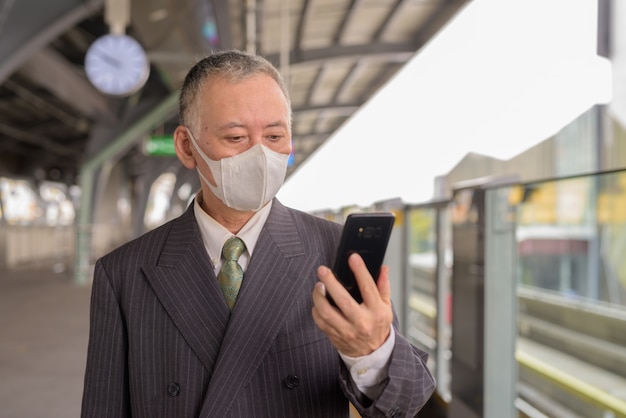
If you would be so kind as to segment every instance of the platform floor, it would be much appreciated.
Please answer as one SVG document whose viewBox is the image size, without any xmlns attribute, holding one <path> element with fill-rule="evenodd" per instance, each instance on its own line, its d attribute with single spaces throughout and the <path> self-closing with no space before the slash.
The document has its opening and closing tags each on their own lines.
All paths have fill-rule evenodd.
<svg viewBox="0 0 626 418">
<path fill-rule="evenodd" d="M 89 302 L 91 289 L 89 285 L 76 286 L 67 273 L 55 273 L 52 268 L 12 272 L 0 271 L 0 418 L 64 418 L 79 417 L 88 335 Z"/>
<path fill-rule="evenodd" d="M 55 273 L 53 268 L 40 268 L 36 270 L 0 271 L 0 418 L 68 418 L 79 417 L 88 339 L 88 326 L 91 285 L 75 285 L 70 274 L 66 272 Z M 426 418 L 440 418 L 444 416 L 440 407 L 433 402 L 429 402 L 418 416 Z M 359 416 L 352 410 L 352 417 Z"/>
</svg>

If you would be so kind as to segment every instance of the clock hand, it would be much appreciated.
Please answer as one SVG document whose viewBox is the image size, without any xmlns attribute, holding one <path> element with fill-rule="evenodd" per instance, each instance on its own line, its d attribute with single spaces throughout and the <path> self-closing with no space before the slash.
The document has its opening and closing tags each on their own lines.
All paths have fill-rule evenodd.
<svg viewBox="0 0 626 418">
<path fill-rule="evenodd" d="M 122 67 L 122 63 L 118 60 L 106 54 L 99 54 L 100 59 L 113 67 L 118 68 Z"/>
</svg>

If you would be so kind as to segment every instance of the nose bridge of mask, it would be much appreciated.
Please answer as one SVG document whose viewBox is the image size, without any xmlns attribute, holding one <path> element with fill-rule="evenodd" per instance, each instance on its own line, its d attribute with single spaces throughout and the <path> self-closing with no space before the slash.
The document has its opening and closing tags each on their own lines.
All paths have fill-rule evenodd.
<svg viewBox="0 0 626 418">
<path fill-rule="evenodd" d="M 268 181 L 267 177 L 269 172 L 269 159 L 268 148 L 264 147 L 259 144 L 259 150 L 262 155 L 263 163 L 264 167 L 261 171 L 263 179 L 262 180 L 262 196 L 261 201 L 265 202 L 268 192 L 267 187 Z"/>
<path fill-rule="evenodd" d="M 220 160 L 223 179 L 226 183 L 226 178 L 230 184 L 236 184 L 240 181 L 243 181 L 250 187 L 246 190 L 236 190 L 225 188 L 224 191 L 225 198 L 230 201 L 236 194 L 246 194 L 238 199 L 249 200 L 250 205 L 260 205 L 252 209 L 257 210 L 262 206 L 261 202 L 265 202 L 267 191 L 268 161 L 267 148 L 260 144 L 256 144 L 251 148 L 241 153 L 231 157 Z"/>
<path fill-rule="evenodd" d="M 284 180 L 287 170 L 288 162 L 289 158 L 289 154 L 285 154 L 274 151 L 266 147 L 264 150 L 266 162 L 266 165 L 276 167 L 279 183 L 277 189 L 281 186 Z"/>
<path fill-rule="evenodd" d="M 284 180 L 286 172 L 289 155 L 277 152 L 261 144 L 257 144 L 242 153 L 216 161 L 209 158 L 200 148 L 192 133 L 187 129 L 194 146 L 207 165 L 212 174 L 217 186 L 213 186 L 202 174 L 199 169 L 197 170 L 201 178 L 215 195 L 228 206 L 242 210 L 257 210 L 274 197 Z"/>
<path fill-rule="evenodd" d="M 274 151 L 268 148 L 264 147 L 264 152 L 266 160 L 266 164 L 270 164 L 272 159 L 273 160 L 280 164 L 286 163 L 287 162 L 289 158 L 289 154 L 285 154 Z"/>
</svg>

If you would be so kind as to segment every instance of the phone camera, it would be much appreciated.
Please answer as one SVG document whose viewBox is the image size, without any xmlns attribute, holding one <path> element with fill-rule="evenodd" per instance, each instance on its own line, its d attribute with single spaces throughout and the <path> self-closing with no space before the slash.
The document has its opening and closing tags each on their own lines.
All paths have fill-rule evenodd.
<svg viewBox="0 0 626 418">
<path fill-rule="evenodd" d="M 371 238 L 375 236 L 376 234 L 376 229 L 378 228 L 372 227 L 366 227 L 363 232 L 363 237 L 366 238 Z"/>
</svg>

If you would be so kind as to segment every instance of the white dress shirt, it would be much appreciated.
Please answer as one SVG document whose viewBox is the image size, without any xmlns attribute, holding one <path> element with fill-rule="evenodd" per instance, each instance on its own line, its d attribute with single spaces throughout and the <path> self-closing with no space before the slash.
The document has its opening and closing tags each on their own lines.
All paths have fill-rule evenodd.
<svg viewBox="0 0 626 418">
<path fill-rule="evenodd" d="M 390 336 L 382 346 L 368 355 L 359 357 L 350 357 L 339 353 L 350 372 L 352 379 L 360 391 L 370 399 L 375 399 L 382 390 L 382 385 L 388 374 L 388 364 L 395 342 L 395 334 L 392 326 Z M 216 221 L 200 207 L 201 193 L 199 192 L 194 200 L 194 214 L 199 226 L 203 242 L 209 256 L 216 275 L 218 274 L 222 264 L 221 253 L 223 245 L 233 234 Z M 245 273 L 261 231 L 271 210 L 272 203 L 271 201 L 258 211 L 252 217 L 236 235 L 245 243 L 246 249 L 238 261 Z"/>
</svg>

